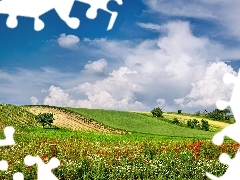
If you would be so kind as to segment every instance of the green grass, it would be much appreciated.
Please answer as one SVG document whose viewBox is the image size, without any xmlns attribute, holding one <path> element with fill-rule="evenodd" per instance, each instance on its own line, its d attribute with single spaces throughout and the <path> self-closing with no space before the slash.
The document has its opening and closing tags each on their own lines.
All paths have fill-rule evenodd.
<svg viewBox="0 0 240 180">
<path fill-rule="evenodd" d="M 61 162 L 61 166 L 57 167 L 53 172 L 59 179 L 96 179 L 100 180 L 105 179 L 181 179 L 206 179 L 205 174 L 206 171 L 219 176 L 225 172 L 226 167 L 220 163 L 218 158 L 222 150 L 211 143 L 211 138 L 216 132 L 208 132 L 181 127 L 147 115 L 143 114 L 119 111 L 113 111 L 94 109 L 88 109 L 66 108 L 105 125 L 134 132 L 131 134 L 109 134 L 101 132 L 94 132 L 74 131 L 67 129 L 56 129 L 48 128 L 44 129 L 34 121 L 34 115 L 20 107 L 11 105 L 0 105 L 0 116 L 2 128 L 7 125 L 11 125 L 15 128 L 22 127 L 14 135 L 15 145 L 1 148 L 1 157 L 10 164 L 8 171 L 0 171 L 0 179 L 12 179 L 12 175 L 17 172 L 23 172 L 25 180 L 37 179 L 37 166 L 28 167 L 24 164 L 23 159 L 26 155 L 37 155 L 43 159 L 45 163 L 49 162 L 51 157 L 57 157 Z M 224 152 L 233 155 L 238 148 L 237 144 L 229 141 L 224 147 Z M 0 138 L 4 138 L 3 131 L 0 134 Z"/>
<path fill-rule="evenodd" d="M 211 132 L 207 132 L 199 130 L 191 129 L 184 127 L 182 127 L 162 121 L 162 120 L 151 117 L 146 116 L 138 113 L 120 111 L 108 110 L 94 109 L 74 108 L 65 108 L 67 109 L 78 113 L 82 115 L 93 119 L 96 121 L 104 124 L 111 127 L 144 134 L 148 134 L 155 135 L 172 137 L 187 138 L 208 138 L 206 139 L 212 138 L 212 137 L 215 133 Z"/>
<path fill-rule="evenodd" d="M 35 127 L 39 127 L 39 125 L 35 120 L 35 115 L 25 110 L 24 108 L 16 106 L 9 104 L 0 104 L 0 128 L 3 128 L 7 126 L 13 126 L 18 129 L 21 128 L 29 129 L 30 128 Z"/>
</svg>

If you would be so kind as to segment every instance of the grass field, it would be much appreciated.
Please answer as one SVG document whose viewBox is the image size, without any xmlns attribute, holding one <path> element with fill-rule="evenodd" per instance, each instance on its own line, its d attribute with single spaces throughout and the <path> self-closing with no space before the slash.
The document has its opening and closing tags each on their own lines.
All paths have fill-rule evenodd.
<svg viewBox="0 0 240 180">
<path fill-rule="evenodd" d="M 210 138 L 215 134 L 211 132 L 206 132 L 193 129 L 186 128 L 184 127 L 180 127 L 176 125 L 168 123 L 152 117 L 148 117 L 137 113 L 132 112 L 116 111 L 112 110 L 90 109 L 67 108 L 65 108 L 71 110 L 83 115 L 84 116 L 91 118 L 99 122 L 112 127 L 115 128 L 126 130 L 133 132 L 143 133 L 148 134 L 152 134 L 171 137 L 197 138 L 206 138 L 208 139 Z"/>
<path fill-rule="evenodd" d="M 205 175 L 206 171 L 218 176 L 222 175 L 225 171 L 227 167 L 219 162 L 218 157 L 221 152 L 226 152 L 232 156 L 236 153 L 239 145 L 227 139 L 222 147 L 217 147 L 211 143 L 211 138 L 217 132 L 210 132 L 182 127 L 166 122 L 162 119 L 158 119 L 137 113 L 118 111 L 71 108 L 45 107 L 40 107 L 46 112 L 54 112 L 57 122 L 55 125 L 60 127 L 60 129 L 47 128 L 43 129 L 40 125 L 35 122 L 34 117 L 40 111 L 34 112 L 32 108 L 40 108 L 38 107 L 30 106 L 19 107 L 11 105 L 0 105 L 0 116 L 2 127 L 10 125 L 16 127 L 16 133 L 14 137 L 16 144 L 9 147 L 1 147 L 1 158 L 9 162 L 9 167 L 8 171 L 0 171 L 0 179 L 12 179 L 12 175 L 16 172 L 23 172 L 25 179 L 36 179 L 37 165 L 27 167 L 23 162 L 25 155 L 39 156 L 44 162 L 48 162 L 52 157 L 56 157 L 61 161 L 61 165 L 53 171 L 57 178 L 62 179 L 171 179 L 207 179 Z M 91 125 L 85 129 L 79 125 L 79 129 L 75 128 L 71 123 L 74 119 L 74 125 L 78 123 L 82 125 L 87 122 Z M 118 134 L 113 130 L 127 132 L 132 133 Z M 65 114 L 60 117 L 61 113 Z M 99 130 L 95 129 L 99 126 Z M 97 126 L 90 126 L 93 124 Z"/>
</svg>

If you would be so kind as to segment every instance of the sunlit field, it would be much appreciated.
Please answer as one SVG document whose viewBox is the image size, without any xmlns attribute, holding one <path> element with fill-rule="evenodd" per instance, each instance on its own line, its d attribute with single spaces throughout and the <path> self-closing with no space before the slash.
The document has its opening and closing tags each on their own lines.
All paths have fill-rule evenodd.
<svg viewBox="0 0 240 180">
<path fill-rule="evenodd" d="M 61 162 L 60 166 L 52 171 L 59 179 L 147 179 L 207 179 L 205 175 L 207 171 L 217 176 L 223 175 L 227 167 L 219 162 L 218 158 L 221 152 L 226 152 L 232 156 L 236 153 L 239 145 L 229 140 L 225 140 L 224 146 L 218 147 L 211 143 L 211 139 L 215 132 L 193 129 L 176 125 L 163 120 L 133 112 L 129 112 L 85 109 L 66 108 L 66 113 L 72 116 L 76 113 L 82 117 L 86 117 L 100 124 L 104 124 L 105 128 L 117 129 L 119 133 L 112 131 L 81 129 L 82 130 L 72 129 L 72 126 L 61 128 L 43 128 L 35 122 L 35 115 L 29 112 L 27 106 L 21 107 L 10 105 L 0 105 L 1 112 L 0 116 L 2 128 L 9 125 L 15 126 L 16 132 L 14 136 L 16 144 L 8 147 L 1 147 L 1 158 L 9 162 L 9 171 L 1 171 L 0 175 L 1 179 L 12 179 L 12 175 L 16 172 L 23 172 L 25 179 L 37 179 L 37 166 L 35 165 L 28 167 L 23 162 L 25 155 L 39 156 L 46 163 L 53 157 L 57 157 Z M 49 110 L 57 109 L 62 110 L 62 108 L 43 107 Z"/>
</svg>

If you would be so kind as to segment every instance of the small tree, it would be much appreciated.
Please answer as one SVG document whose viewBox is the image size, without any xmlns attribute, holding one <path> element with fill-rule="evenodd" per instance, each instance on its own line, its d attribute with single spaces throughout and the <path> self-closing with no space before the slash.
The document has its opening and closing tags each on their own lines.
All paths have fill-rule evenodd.
<svg viewBox="0 0 240 180">
<path fill-rule="evenodd" d="M 209 131 L 210 127 L 209 123 L 208 122 L 208 121 L 202 119 L 201 121 L 202 123 L 201 129 L 207 131 Z"/>
<path fill-rule="evenodd" d="M 180 124 L 180 121 L 176 118 L 174 118 L 172 122 L 174 124 Z"/>
<path fill-rule="evenodd" d="M 38 122 L 42 124 L 43 128 L 47 125 L 51 127 L 52 124 L 54 119 L 53 114 L 54 113 L 42 113 L 38 114 L 35 118 Z"/>
<path fill-rule="evenodd" d="M 200 111 L 198 111 L 195 113 L 196 116 L 200 116 L 201 115 Z"/>
<path fill-rule="evenodd" d="M 178 114 L 181 114 L 182 110 L 178 110 Z"/>
<path fill-rule="evenodd" d="M 162 110 L 158 107 L 156 108 L 154 108 L 151 112 L 154 117 L 163 117 L 162 114 L 163 114 Z"/>
<path fill-rule="evenodd" d="M 193 129 L 193 128 L 198 127 L 199 127 L 199 121 L 195 119 L 191 120 L 191 119 L 187 121 L 187 126 Z"/>
</svg>

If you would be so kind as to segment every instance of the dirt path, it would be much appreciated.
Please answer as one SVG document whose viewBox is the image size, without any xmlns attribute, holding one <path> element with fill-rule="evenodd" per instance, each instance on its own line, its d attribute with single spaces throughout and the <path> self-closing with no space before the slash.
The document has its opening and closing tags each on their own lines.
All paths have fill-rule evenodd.
<svg viewBox="0 0 240 180">
<path fill-rule="evenodd" d="M 34 106 L 30 107 L 24 107 L 26 110 L 36 115 L 37 115 L 40 113 L 53 113 L 54 117 L 54 120 L 53 125 L 60 127 L 74 130 L 91 131 L 98 131 L 110 133 L 114 133 L 123 134 L 124 132 L 117 130 L 112 129 L 99 124 L 99 123 L 96 122 L 85 117 L 80 116 L 70 112 L 60 110 L 60 109 L 48 107 Z"/>
</svg>

